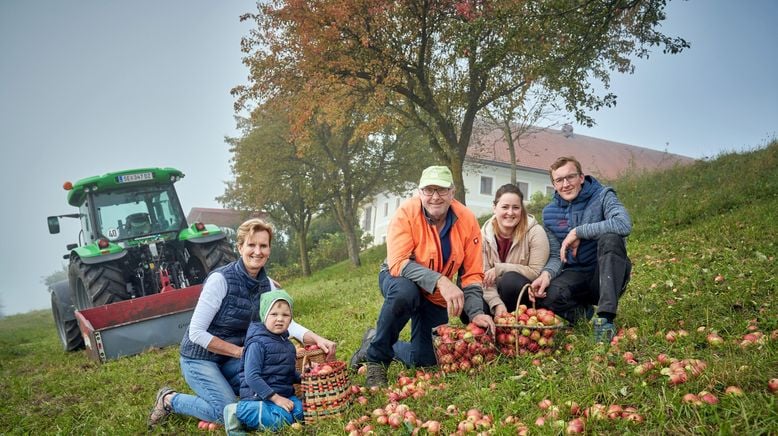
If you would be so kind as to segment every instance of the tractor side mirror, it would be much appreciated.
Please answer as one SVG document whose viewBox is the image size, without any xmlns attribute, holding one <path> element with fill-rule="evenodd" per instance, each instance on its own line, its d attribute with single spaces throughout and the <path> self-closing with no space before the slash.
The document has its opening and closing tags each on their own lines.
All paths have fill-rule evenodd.
<svg viewBox="0 0 778 436">
<path fill-rule="evenodd" d="M 60 232 L 60 228 L 59 219 L 57 216 L 51 216 L 47 218 L 48 227 L 51 234 L 56 234 Z"/>
<path fill-rule="evenodd" d="M 79 246 L 77 245 L 79 244 L 73 243 L 66 245 L 66 249 L 69 251 L 71 251 Z"/>
</svg>

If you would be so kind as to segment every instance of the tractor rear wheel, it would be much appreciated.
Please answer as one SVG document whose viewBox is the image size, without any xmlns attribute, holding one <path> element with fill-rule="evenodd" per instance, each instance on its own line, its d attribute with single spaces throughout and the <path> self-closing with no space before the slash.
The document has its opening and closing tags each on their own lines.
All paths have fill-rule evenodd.
<svg viewBox="0 0 778 436">
<path fill-rule="evenodd" d="M 84 341 L 74 314 L 74 311 L 70 296 L 70 290 L 67 281 L 53 284 L 51 291 L 51 304 L 53 319 L 64 351 L 75 351 L 84 348 Z"/>
<path fill-rule="evenodd" d="M 114 262 L 106 262 L 95 264 L 87 264 L 77 258 L 70 265 L 70 276 L 74 291 L 76 308 L 80 310 L 126 300 L 131 297 L 126 289 L 125 280 L 120 266 Z"/>
<path fill-rule="evenodd" d="M 215 269 L 234 261 L 237 257 L 231 247 L 227 239 L 225 238 L 214 242 L 202 244 L 190 243 L 187 246 L 190 256 L 186 269 L 190 285 L 199 284 L 203 282 L 209 273 Z"/>
</svg>

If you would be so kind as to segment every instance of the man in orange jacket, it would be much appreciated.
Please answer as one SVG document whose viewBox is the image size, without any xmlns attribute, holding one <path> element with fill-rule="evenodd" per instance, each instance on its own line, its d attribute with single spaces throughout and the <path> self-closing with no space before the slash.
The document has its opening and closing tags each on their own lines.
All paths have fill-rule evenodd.
<svg viewBox="0 0 778 436">
<path fill-rule="evenodd" d="M 387 368 L 393 357 L 409 367 L 431 366 L 437 363 L 432 344 L 432 328 L 447 323 L 450 317 L 460 316 L 494 332 L 493 320 L 484 310 L 482 284 L 483 270 L 480 227 L 474 214 L 454 198 L 455 189 L 451 172 L 446 166 L 430 166 L 423 171 L 419 184 L 419 193 L 403 203 L 396 212 L 389 225 L 387 241 L 387 258 L 379 274 L 379 284 L 384 300 L 375 329 L 369 329 L 363 337 L 360 349 L 352 356 L 351 363 L 353 368 L 365 361 L 367 365 L 367 387 L 387 385 Z M 400 331 L 411 320 L 411 342 L 398 341 Z M 453 281 L 456 274 L 458 285 Z"/>
</svg>

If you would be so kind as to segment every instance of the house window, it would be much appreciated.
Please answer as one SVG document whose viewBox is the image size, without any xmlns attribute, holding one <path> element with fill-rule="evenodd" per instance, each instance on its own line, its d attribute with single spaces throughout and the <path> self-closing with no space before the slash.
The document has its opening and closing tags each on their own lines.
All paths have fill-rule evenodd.
<svg viewBox="0 0 778 436">
<path fill-rule="evenodd" d="M 384 203 L 384 209 L 383 216 L 386 217 L 388 216 L 388 211 L 389 203 L 388 201 Z"/>
<path fill-rule="evenodd" d="M 485 195 L 492 195 L 493 185 L 493 177 L 481 176 L 480 183 L 480 194 Z"/>
<path fill-rule="evenodd" d="M 546 189 L 546 194 L 544 194 L 548 197 L 553 197 L 555 191 L 553 187 L 549 186 L 547 186 Z"/>
<path fill-rule="evenodd" d="M 528 183 L 522 182 L 517 182 L 517 185 L 522 193 L 525 199 L 525 201 L 529 201 L 528 192 L 529 186 L 528 188 Z"/>
<path fill-rule="evenodd" d="M 373 207 L 369 206 L 365 208 L 365 213 L 363 222 L 362 226 L 363 230 L 369 230 L 371 221 L 372 221 L 371 217 L 372 213 L 372 208 Z"/>
</svg>

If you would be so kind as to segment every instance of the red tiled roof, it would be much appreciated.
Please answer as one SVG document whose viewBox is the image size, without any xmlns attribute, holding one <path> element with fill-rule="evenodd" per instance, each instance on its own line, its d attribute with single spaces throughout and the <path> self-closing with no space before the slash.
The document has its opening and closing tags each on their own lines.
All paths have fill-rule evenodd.
<svg viewBox="0 0 778 436">
<path fill-rule="evenodd" d="M 192 223 L 197 221 L 209 224 L 214 224 L 223 227 L 237 228 L 247 217 L 245 212 L 231 209 L 205 208 L 193 207 L 187 216 L 187 222 Z M 257 217 L 265 219 L 267 215 L 265 212 L 257 212 L 250 214 L 250 217 Z"/>
<path fill-rule="evenodd" d="M 546 171 L 556 158 L 563 156 L 574 156 L 581 164 L 584 172 L 605 180 L 613 180 L 627 173 L 637 171 L 652 171 L 670 168 L 677 165 L 685 165 L 693 163 L 695 159 L 689 157 L 601 139 L 591 137 L 574 133 L 567 138 L 560 130 L 547 129 L 522 136 L 516 154 L 518 167 Z M 502 131 L 496 129 L 488 132 L 479 140 L 474 140 L 467 153 L 469 157 L 479 160 L 510 164 L 509 152 Z"/>
</svg>

